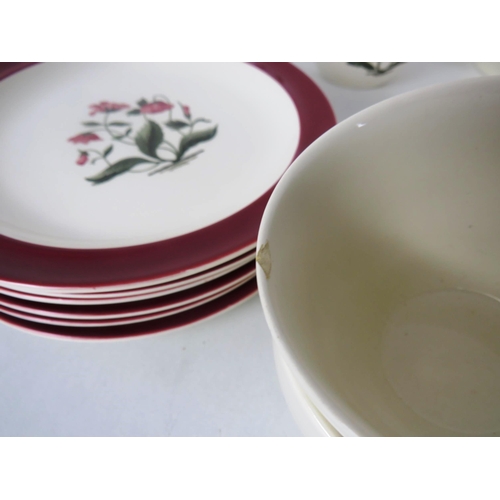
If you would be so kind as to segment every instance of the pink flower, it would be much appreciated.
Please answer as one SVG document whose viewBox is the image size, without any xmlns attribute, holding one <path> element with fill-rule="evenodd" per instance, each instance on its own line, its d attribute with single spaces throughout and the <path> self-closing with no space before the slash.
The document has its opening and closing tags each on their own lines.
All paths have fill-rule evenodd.
<svg viewBox="0 0 500 500">
<path fill-rule="evenodd" d="M 82 166 L 86 164 L 88 160 L 88 153 L 84 152 L 81 152 L 80 157 L 77 159 L 76 164 Z"/>
<path fill-rule="evenodd" d="M 182 109 L 183 112 L 186 117 L 189 118 L 191 117 L 190 109 L 189 106 L 183 105 L 181 105 Z"/>
<path fill-rule="evenodd" d="M 72 142 L 75 144 L 81 143 L 84 144 L 88 144 L 89 142 L 102 140 L 97 134 L 89 132 L 85 133 L 79 134 L 67 140 L 70 142 Z"/>
<path fill-rule="evenodd" d="M 91 110 L 89 114 L 92 116 L 98 113 L 102 113 L 115 112 L 120 110 L 129 108 L 130 106 L 126 104 L 120 103 L 114 103 L 106 101 L 102 101 L 97 104 L 90 105 Z"/>
<path fill-rule="evenodd" d="M 169 103 L 161 101 L 154 101 L 156 102 L 146 104 L 140 107 L 140 112 L 144 114 L 150 114 L 159 113 L 170 110 L 174 107 L 171 103 Z"/>
</svg>

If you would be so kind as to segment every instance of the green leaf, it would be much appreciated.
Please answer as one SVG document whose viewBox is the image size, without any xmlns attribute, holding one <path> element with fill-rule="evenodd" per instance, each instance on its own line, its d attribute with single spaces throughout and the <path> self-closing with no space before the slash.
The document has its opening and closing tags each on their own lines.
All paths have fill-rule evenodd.
<svg viewBox="0 0 500 500">
<path fill-rule="evenodd" d="M 104 152 L 103 157 L 107 157 L 112 151 L 113 149 L 113 145 L 110 145 Z"/>
<path fill-rule="evenodd" d="M 134 109 L 129 111 L 128 110 L 127 115 L 139 115 L 141 113 L 140 110 L 141 109 Z"/>
<path fill-rule="evenodd" d="M 181 159 L 181 158 L 187 150 L 193 147 L 202 142 L 210 140 L 216 135 L 217 131 L 217 126 L 213 127 L 214 128 L 194 132 L 190 134 L 186 135 L 181 139 L 179 147 L 179 151 L 177 159 Z"/>
<path fill-rule="evenodd" d="M 98 122 L 94 121 L 86 121 L 81 123 L 85 126 L 101 126 L 102 124 Z"/>
<path fill-rule="evenodd" d="M 166 121 L 166 126 L 170 128 L 175 130 L 179 130 L 185 127 L 189 126 L 189 124 L 188 123 L 181 120 L 171 120 L 167 122 Z"/>
<path fill-rule="evenodd" d="M 110 124 L 108 125 L 115 126 L 129 126 L 130 124 L 131 123 L 117 121 L 115 122 L 108 123 Z"/>
<path fill-rule="evenodd" d="M 138 101 L 137 100 L 137 104 L 141 107 L 147 104 L 148 104 L 147 100 L 143 98 Z"/>
<path fill-rule="evenodd" d="M 212 121 L 204 118 L 198 118 L 196 119 L 192 122 L 193 125 L 200 122 L 209 123 Z"/>
<path fill-rule="evenodd" d="M 136 144 L 140 151 L 145 154 L 154 158 L 158 158 L 156 151 L 159 146 L 162 142 L 164 137 L 160 126 L 156 123 L 148 120 L 141 130 L 140 130 L 135 139 Z"/>
<path fill-rule="evenodd" d="M 186 119 L 190 119 L 191 117 L 190 111 L 189 113 L 187 113 L 185 111 L 186 107 L 180 102 L 178 102 L 178 103 L 181 108 Z M 190 108 L 188 107 L 187 107 L 188 109 Z"/>
<path fill-rule="evenodd" d="M 121 160 L 102 171 L 94 176 L 85 179 L 95 184 L 99 184 L 107 181 L 118 175 L 122 174 L 126 172 L 135 166 L 142 163 L 153 163 L 149 160 L 144 158 L 134 157 Z"/>
</svg>

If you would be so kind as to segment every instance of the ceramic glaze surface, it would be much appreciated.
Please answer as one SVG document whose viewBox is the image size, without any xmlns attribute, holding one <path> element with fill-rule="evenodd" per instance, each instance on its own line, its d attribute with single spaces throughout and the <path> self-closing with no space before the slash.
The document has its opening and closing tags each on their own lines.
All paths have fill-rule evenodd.
<svg viewBox="0 0 500 500">
<path fill-rule="evenodd" d="M 450 290 L 436 292 L 413 298 L 394 313 L 382 337 L 382 362 L 388 380 L 400 398 L 416 413 L 426 420 L 445 429 L 459 433 L 500 435 L 500 328 L 500 302 L 485 295 L 468 292 Z"/>
<path fill-rule="evenodd" d="M 478 62 L 476 63 L 475 63 L 477 67 L 483 74 L 488 75 L 496 75 L 500 74 L 500 63 L 498 62 Z"/>
<path fill-rule="evenodd" d="M 269 279 L 260 268 L 257 275 L 266 316 L 278 343 L 291 360 L 298 377 L 314 404 L 343 435 L 392 435 L 427 436 L 496 435 L 500 429 L 499 347 L 500 243 L 497 215 L 500 208 L 499 187 L 500 78 L 485 77 L 434 87 L 392 98 L 349 118 L 325 134 L 297 159 L 275 190 L 264 215 L 258 245 L 268 244 L 272 265 Z"/>
</svg>

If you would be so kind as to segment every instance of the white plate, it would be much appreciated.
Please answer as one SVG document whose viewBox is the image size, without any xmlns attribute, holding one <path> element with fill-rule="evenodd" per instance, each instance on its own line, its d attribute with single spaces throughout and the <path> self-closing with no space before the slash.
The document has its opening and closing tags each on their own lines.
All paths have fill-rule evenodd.
<svg viewBox="0 0 500 500">
<path fill-rule="evenodd" d="M 336 122 L 329 104 L 317 86 L 300 71 L 287 63 L 223 64 L 142 63 L 138 64 L 49 64 L 31 66 L 0 81 L 0 143 L 2 147 L 2 169 L 0 173 L 0 285 L 9 288 L 74 292 L 109 291 L 118 286 L 133 287 L 135 283 L 151 285 L 201 272 L 253 249 L 262 212 L 273 187 L 296 154 Z"/>
<path fill-rule="evenodd" d="M 0 82 L 0 142 L 2 146 L 2 167 L 0 174 L 0 234 L 25 242 L 63 248 L 112 248 L 145 244 L 173 238 L 207 227 L 243 209 L 274 185 L 294 156 L 300 133 L 298 113 L 291 98 L 275 80 L 247 64 L 177 63 L 148 64 L 144 63 L 86 64 L 51 63 L 33 66 Z M 145 160 L 103 182 L 98 181 L 105 171 L 119 171 L 120 163 L 133 158 Z M 200 153 L 186 163 L 170 164 L 169 159 L 176 158 L 170 148 L 177 148 L 200 140 L 186 151 L 182 159 Z M 190 107 L 190 115 L 184 114 L 181 104 Z M 84 165 L 75 164 L 83 157 Z M 103 159 L 109 147 L 113 150 Z"/>
</svg>

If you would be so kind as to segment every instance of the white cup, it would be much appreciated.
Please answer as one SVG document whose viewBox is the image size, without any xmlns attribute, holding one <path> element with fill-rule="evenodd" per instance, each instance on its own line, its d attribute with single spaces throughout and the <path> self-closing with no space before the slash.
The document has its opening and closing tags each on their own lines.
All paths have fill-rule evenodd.
<svg viewBox="0 0 500 500">
<path fill-rule="evenodd" d="M 330 82 L 344 87 L 363 88 L 372 88 L 381 86 L 386 84 L 393 79 L 399 68 L 402 63 L 378 62 L 318 62 L 317 66 L 321 75 Z"/>
</svg>

